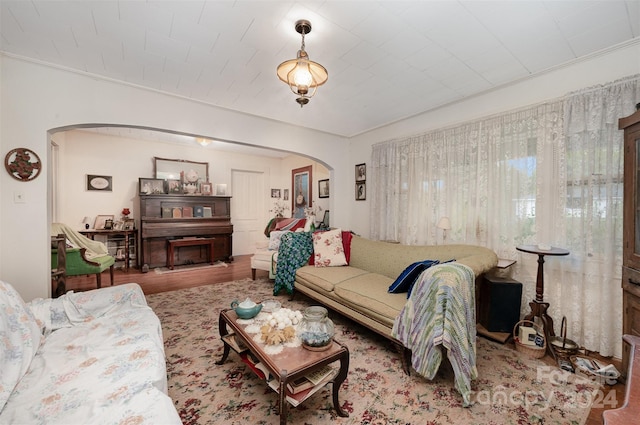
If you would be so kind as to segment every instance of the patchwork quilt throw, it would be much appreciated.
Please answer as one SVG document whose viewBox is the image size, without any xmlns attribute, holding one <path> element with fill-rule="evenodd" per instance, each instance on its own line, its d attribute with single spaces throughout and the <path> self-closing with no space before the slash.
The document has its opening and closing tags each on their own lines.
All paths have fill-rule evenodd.
<svg viewBox="0 0 640 425">
<path fill-rule="evenodd" d="M 417 280 L 406 304 L 394 323 L 392 335 L 412 351 L 412 366 L 421 375 L 430 380 L 434 378 L 442 361 L 443 349 L 445 349 L 455 375 L 455 386 L 462 396 L 464 407 L 470 406 L 471 388 L 471 381 L 477 378 L 476 357 L 476 345 L 474 273 L 469 267 L 459 263 L 452 262 L 431 267 L 425 270 Z"/>
<path fill-rule="evenodd" d="M 308 262 L 313 251 L 312 232 L 288 232 L 282 235 L 278 255 L 278 262 L 276 268 L 276 274 L 273 294 L 278 295 L 283 288 L 287 293 L 292 294 L 294 290 L 295 275 L 297 270 Z"/>
</svg>

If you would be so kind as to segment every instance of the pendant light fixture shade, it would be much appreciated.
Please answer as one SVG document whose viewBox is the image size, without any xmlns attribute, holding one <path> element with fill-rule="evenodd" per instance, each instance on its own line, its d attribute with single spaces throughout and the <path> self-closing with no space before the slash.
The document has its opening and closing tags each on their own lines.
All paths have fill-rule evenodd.
<svg viewBox="0 0 640 425">
<path fill-rule="evenodd" d="M 277 69 L 277 74 L 279 79 L 287 84 L 295 95 L 299 96 L 296 100 L 301 107 L 308 103 L 310 98 L 314 96 L 318 87 L 326 82 L 328 78 L 328 72 L 323 66 L 310 60 L 305 49 L 304 36 L 311 31 L 311 25 L 309 21 L 303 20 L 298 20 L 295 25 L 296 31 L 302 35 L 302 40 L 301 49 L 298 51 L 296 59 L 287 60 L 279 65 Z"/>
</svg>

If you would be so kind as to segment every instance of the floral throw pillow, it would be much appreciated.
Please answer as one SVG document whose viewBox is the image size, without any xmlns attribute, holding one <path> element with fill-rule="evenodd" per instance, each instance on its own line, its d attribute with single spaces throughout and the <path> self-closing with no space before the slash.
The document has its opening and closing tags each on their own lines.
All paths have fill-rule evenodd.
<svg viewBox="0 0 640 425">
<path fill-rule="evenodd" d="M 346 258 L 342 241 L 342 232 L 339 228 L 328 231 L 313 233 L 314 263 L 315 267 L 323 267 L 344 266 L 348 264 Z"/>
</svg>

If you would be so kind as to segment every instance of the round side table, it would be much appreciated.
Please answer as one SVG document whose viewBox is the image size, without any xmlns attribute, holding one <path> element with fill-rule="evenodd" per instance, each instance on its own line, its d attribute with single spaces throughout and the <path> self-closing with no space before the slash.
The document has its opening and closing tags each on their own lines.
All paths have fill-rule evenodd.
<svg viewBox="0 0 640 425">
<path fill-rule="evenodd" d="M 523 319 L 533 321 L 535 317 L 539 317 L 543 324 L 544 333 L 547 340 L 547 349 L 555 359 L 555 354 L 551 348 L 551 344 L 549 344 L 549 337 L 555 335 L 553 320 L 547 313 L 549 303 L 543 301 L 544 289 L 544 274 L 543 267 L 545 255 L 556 256 L 565 256 L 570 253 L 567 249 L 552 247 L 547 250 L 541 249 L 536 245 L 520 245 L 515 248 L 519 251 L 538 255 L 538 265 L 536 285 L 536 294 L 535 299 L 530 302 L 531 312 Z"/>
</svg>

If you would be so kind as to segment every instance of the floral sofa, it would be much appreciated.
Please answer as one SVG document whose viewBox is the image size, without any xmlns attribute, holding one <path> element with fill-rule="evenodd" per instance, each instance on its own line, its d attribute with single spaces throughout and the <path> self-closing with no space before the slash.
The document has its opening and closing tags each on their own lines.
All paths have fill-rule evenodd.
<svg viewBox="0 0 640 425">
<path fill-rule="evenodd" d="M 79 293 L 68 293 L 57 299 L 36 299 L 26 304 L 11 284 L 0 282 L 0 424 L 181 424 L 180 420 L 172 401 L 167 394 L 167 383 L 163 341 L 159 319 L 149 307 L 139 286 L 134 283 Z"/>
<path fill-rule="evenodd" d="M 393 324 L 407 303 L 408 295 L 407 288 L 391 294 L 388 289 L 402 278 L 406 282 L 408 278 L 416 279 L 423 270 L 421 267 L 427 259 L 431 264 L 453 260 L 470 268 L 477 279 L 497 265 L 498 259 L 496 253 L 485 247 L 469 245 L 413 246 L 371 240 L 353 235 L 349 244 L 343 244 L 347 266 L 343 260 L 333 264 L 340 266 L 321 266 L 333 263 L 330 258 L 320 262 L 318 252 L 314 253 L 316 264 L 301 266 L 295 273 L 294 287 L 296 292 L 302 293 L 393 341 L 403 353 L 403 368 L 409 373 L 409 352 L 392 336 Z"/>
</svg>

